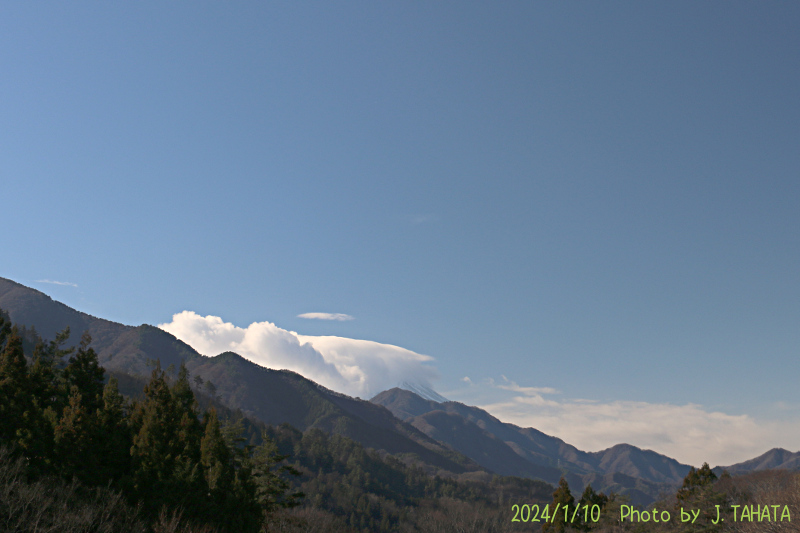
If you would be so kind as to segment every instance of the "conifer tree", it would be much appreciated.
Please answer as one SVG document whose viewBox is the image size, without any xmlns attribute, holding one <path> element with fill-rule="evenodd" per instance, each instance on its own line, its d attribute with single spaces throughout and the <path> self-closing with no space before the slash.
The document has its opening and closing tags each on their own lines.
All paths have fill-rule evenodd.
<svg viewBox="0 0 800 533">
<path fill-rule="evenodd" d="M 282 475 L 300 476 L 299 472 L 291 466 L 283 463 L 289 456 L 279 454 L 277 446 L 267 434 L 263 434 L 263 443 L 255 449 L 251 462 L 251 468 L 255 482 L 258 500 L 267 514 L 281 508 L 290 508 L 299 505 L 301 500 L 305 495 L 301 492 L 288 494 L 290 484 Z"/>
<path fill-rule="evenodd" d="M 161 506 L 179 499 L 174 482 L 175 460 L 180 453 L 176 432 L 177 424 L 172 394 L 159 364 L 152 371 L 151 379 L 144 389 L 144 400 L 135 405 L 131 416 L 134 433 L 131 450 L 133 469 L 133 491 L 137 499 L 150 502 L 144 510 L 153 516 L 160 510 Z"/>
<path fill-rule="evenodd" d="M 77 386 L 73 385 L 68 400 L 68 404 L 64 409 L 54 430 L 55 454 L 57 469 L 64 477 L 68 479 L 74 476 L 86 483 L 92 485 L 97 483 L 98 465 L 98 449 L 94 447 L 97 433 L 95 413 L 90 413 Z"/>
<path fill-rule="evenodd" d="M 34 337 L 35 344 L 33 349 L 32 362 L 29 367 L 28 376 L 35 417 L 32 426 L 32 434 L 30 442 L 25 451 L 29 461 L 29 473 L 40 474 L 59 472 L 60 462 L 56 454 L 55 431 L 62 413 L 68 405 L 69 391 L 59 364 L 64 357 L 74 352 L 74 348 L 65 349 L 61 348 L 70 336 L 70 330 L 68 326 L 61 332 L 57 334 L 55 339 L 46 343 L 35 333 L 35 329 L 30 329 L 30 335 Z"/>
<path fill-rule="evenodd" d="M 167 374 L 161 370 L 160 364 L 156 363 L 150 381 L 144 389 L 145 399 L 134 406 L 131 418 L 133 437 L 131 450 L 133 473 L 133 492 L 139 500 L 145 500 L 145 513 L 154 516 L 164 506 L 183 509 L 184 517 L 191 521 L 213 519 L 209 512 L 214 507 L 205 477 L 201 460 L 201 442 L 203 438 L 203 430 L 197 417 L 197 403 L 189 386 L 188 373 L 183 365 L 174 386 L 169 386 Z"/>
<path fill-rule="evenodd" d="M 233 471 L 230 451 L 224 440 L 217 416 L 216 410 L 212 407 L 206 415 L 205 432 L 201 444 L 201 458 L 205 479 L 209 489 L 213 493 L 223 496 L 229 491 L 233 483 Z"/>
<path fill-rule="evenodd" d="M 6 443 L 18 447 L 23 446 L 31 440 L 33 420 L 35 416 L 30 384 L 27 372 L 27 366 L 22 347 L 22 341 L 16 327 L 6 330 L 5 337 L 5 345 L 0 353 L 0 443 Z"/>
<path fill-rule="evenodd" d="M 51 409 L 59 413 L 64 408 L 68 391 L 63 385 L 61 372 L 57 366 L 62 358 L 72 353 L 74 349 L 62 349 L 62 345 L 69 339 L 69 327 L 58 334 L 54 340 L 47 343 L 40 339 L 33 350 L 32 364 L 29 371 L 32 393 L 39 408 L 43 410 Z"/>
<path fill-rule="evenodd" d="M 717 477 L 711 469 L 707 462 L 699 469 L 691 468 L 689 472 L 684 479 L 681 489 L 677 492 L 676 496 L 679 501 L 685 501 L 689 499 L 703 487 L 712 484 L 716 481 Z"/>
<path fill-rule="evenodd" d="M 725 503 L 725 495 L 714 488 L 717 477 L 711 469 L 708 463 L 704 463 L 700 469 L 691 468 L 684 480 L 682 486 L 676 493 L 676 507 L 690 508 L 700 510 L 700 514 L 697 520 L 692 523 L 692 531 L 716 532 L 722 530 L 725 517 L 716 524 L 712 523 L 717 520 L 716 505 L 720 505 L 722 515 L 726 516 L 730 509 Z M 681 529 L 689 530 L 688 526 Z"/>
<path fill-rule="evenodd" d="M 252 445 L 244 445 L 247 440 L 244 436 L 245 432 L 243 420 L 239 418 L 234 420 L 229 420 L 221 429 L 222 435 L 230 454 L 234 473 L 233 494 L 235 494 L 235 506 L 241 510 L 241 529 L 246 530 L 261 523 L 264 517 L 264 510 L 258 500 L 258 488 L 254 476 L 252 454 L 256 446 Z"/>
<path fill-rule="evenodd" d="M 102 405 L 102 400 L 104 384 L 104 369 L 100 366 L 96 352 L 90 347 L 91 337 L 88 332 L 84 332 L 76 354 L 69 359 L 69 363 L 64 371 L 67 390 L 72 395 L 72 387 L 76 387 L 81 396 L 82 404 L 90 414 L 94 414 Z"/>
<path fill-rule="evenodd" d="M 0 308 L 0 351 L 4 348 L 6 340 L 9 334 L 10 334 L 11 324 L 7 314 Z"/>
<path fill-rule="evenodd" d="M 176 422 L 175 445 L 175 463 L 172 483 L 184 493 L 183 505 L 189 515 L 200 516 L 208 505 L 208 487 L 203 476 L 201 461 L 201 442 L 203 435 L 203 429 L 198 418 L 197 401 L 190 387 L 187 368 L 181 363 L 178 378 L 170 390 L 174 412 L 173 417 Z"/>
<path fill-rule="evenodd" d="M 603 512 L 609 499 L 605 494 L 595 492 L 589 483 L 585 489 L 578 503 L 579 510 L 576 516 L 576 522 L 574 526 L 582 530 L 586 531 L 590 530 L 595 523 L 591 519 L 593 507 L 597 506 L 601 514 Z M 595 513 L 598 518 L 600 517 Z"/>
<path fill-rule="evenodd" d="M 549 511 L 550 517 L 542 526 L 542 531 L 549 533 L 563 533 L 571 523 L 570 519 L 572 518 L 575 507 L 575 500 L 571 493 L 566 479 L 562 477 L 557 488 L 553 494 L 553 501 L 550 505 Z"/>
<path fill-rule="evenodd" d="M 189 383 L 188 372 L 183 362 L 180 367 L 178 378 L 171 389 L 171 393 L 175 414 L 175 419 L 179 421 L 177 438 L 183 448 L 181 452 L 185 458 L 195 464 L 199 463 L 200 457 L 200 451 L 199 444 L 202 437 L 203 430 L 198 419 L 197 402 Z"/>
<path fill-rule="evenodd" d="M 238 477 L 235 471 L 234 455 L 226 443 L 217 415 L 216 410 L 212 407 L 205 415 L 205 431 L 201 444 L 201 452 L 203 471 L 209 497 L 204 514 L 205 520 L 216 524 L 221 530 L 235 532 L 257 531 L 261 520 L 261 510 L 257 503 L 254 490 L 248 482 L 249 476 L 241 476 L 247 472 L 240 472 Z"/>
<path fill-rule="evenodd" d="M 127 406 L 125 400 L 118 390 L 118 383 L 116 377 L 111 377 L 104 388 L 103 395 L 103 406 L 99 412 L 97 424 L 99 432 L 98 452 L 103 459 L 100 475 L 102 485 L 110 481 L 119 481 L 130 473 L 130 465 L 131 461 L 130 450 L 132 443 L 129 425 L 126 415 Z"/>
</svg>

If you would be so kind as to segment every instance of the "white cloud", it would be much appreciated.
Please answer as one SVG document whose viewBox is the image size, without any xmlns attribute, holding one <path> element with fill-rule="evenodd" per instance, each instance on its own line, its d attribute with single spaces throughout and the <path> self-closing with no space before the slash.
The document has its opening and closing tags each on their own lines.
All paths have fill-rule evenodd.
<svg viewBox="0 0 800 533">
<path fill-rule="evenodd" d="M 464 389 L 446 392 L 448 397 L 481 407 L 501 420 L 525 427 L 533 427 L 587 451 L 598 451 L 620 443 L 627 443 L 657 452 L 696 466 L 708 461 L 712 466 L 734 464 L 757 456 L 774 447 L 783 447 L 794 451 L 800 448 L 800 421 L 766 422 L 747 416 L 714 411 L 695 404 L 682 405 L 628 401 L 603 401 L 562 397 L 556 389 L 549 387 L 522 386 L 504 376 L 502 380 L 485 379 L 479 382 L 463 377 Z M 268 322 L 254 323 L 243 329 L 214 316 L 203 317 L 189 310 L 173 316 L 172 322 L 158 326 L 186 342 L 201 353 L 211 356 L 230 350 L 260 365 L 271 368 L 293 370 L 333 390 L 366 399 L 403 381 L 427 385 L 439 377 L 430 357 L 400 347 L 371 341 L 329 336 L 307 336 L 288 331 Z"/>
<path fill-rule="evenodd" d="M 44 283 L 57 285 L 62 286 L 69 286 L 77 288 L 78 286 L 77 284 L 70 282 L 66 282 L 44 279 L 40 279 L 42 280 L 34 280 L 38 283 Z"/>
<path fill-rule="evenodd" d="M 532 427 L 559 438 L 585 451 L 598 451 L 620 443 L 626 443 L 667 455 L 687 464 L 698 466 L 707 461 L 713 466 L 734 464 L 757 456 L 776 446 L 796 449 L 800 443 L 800 424 L 758 421 L 747 415 L 733 415 L 706 409 L 702 406 L 694 404 L 681 405 L 627 401 L 600 402 L 582 399 L 551 399 L 544 396 L 557 393 L 552 388 L 521 387 L 507 380 L 507 384 L 498 384 L 488 380 L 490 390 L 485 391 L 489 396 L 494 395 L 494 400 L 481 402 L 480 406 L 501 420 L 523 427 Z M 508 391 L 500 393 L 504 398 L 496 398 L 499 391 Z M 449 392 L 451 398 L 458 394 Z"/>
<path fill-rule="evenodd" d="M 309 313 L 304 313 L 296 316 L 299 318 L 324 320 L 341 321 L 347 321 L 352 320 L 355 318 L 347 314 L 339 313 L 328 313 L 313 312 Z"/>
<path fill-rule="evenodd" d="M 506 383 L 505 385 L 497 385 L 498 388 L 515 392 L 518 392 L 528 396 L 542 394 L 556 394 L 560 393 L 556 389 L 548 387 L 522 387 L 510 380 L 504 375 L 501 376 Z"/>
<path fill-rule="evenodd" d="M 425 364 L 433 361 L 432 357 L 419 354 L 401 347 L 365 340 L 361 340 L 330 336 L 312 336 L 296 335 L 301 342 L 307 342 L 320 352 L 327 361 L 331 361 L 348 381 L 353 385 L 357 384 L 357 389 L 364 392 L 358 395 L 366 398 L 397 385 L 402 381 L 430 386 L 431 380 L 438 379 L 439 375 L 435 368 Z"/>
<path fill-rule="evenodd" d="M 203 317 L 191 311 L 184 311 L 173 316 L 172 322 L 158 326 L 185 342 L 204 355 L 214 356 L 225 351 L 233 351 L 257 364 L 270 368 L 292 370 L 333 390 L 366 399 L 403 381 L 429 385 L 430 381 L 439 377 L 436 369 L 427 365 L 434 359 L 396 346 L 369 341 L 328 336 L 320 337 L 302 335 L 282 329 L 269 322 L 252 323 L 246 328 L 241 328 L 214 316 Z"/>
</svg>

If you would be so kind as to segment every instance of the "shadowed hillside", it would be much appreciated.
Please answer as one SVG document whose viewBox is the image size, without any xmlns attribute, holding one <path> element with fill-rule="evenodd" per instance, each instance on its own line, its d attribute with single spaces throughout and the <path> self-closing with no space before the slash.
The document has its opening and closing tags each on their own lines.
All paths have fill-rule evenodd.
<svg viewBox="0 0 800 533">
<path fill-rule="evenodd" d="M 268 424 L 288 423 L 302 430 L 313 428 L 346 436 L 368 447 L 406 456 L 409 461 L 425 464 L 433 471 L 443 470 L 457 474 L 481 470 L 480 466 L 398 419 L 383 407 L 333 392 L 295 373 L 263 368 L 230 351 L 215 357 L 205 357 L 170 334 L 150 325 L 131 327 L 90 316 L 53 300 L 48 295 L 0 277 L 0 308 L 7 312 L 12 322 L 34 328 L 48 340 L 68 326 L 72 333 L 68 344 L 75 344 L 84 330 L 92 334 L 92 345 L 102 366 L 119 377 L 124 385 L 124 375 L 144 376 L 150 373 L 150 360 L 159 360 L 162 367 L 179 366 L 184 360 L 191 374 L 213 384 L 217 397 L 227 406 Z"/>
<path fill-rule="evenodd" d="M 572 486 L 582 487 L 590 483 L 599 490 L 623 493 L 637 503 L 649 502 L 681 481 L 691 467 L 654 452 L 623 444 L 598 452 L 584 452 L 563 441 L 532 428 L 521 428 L 516 425 L 502 422 L 482 409 L 455 402 L 440 403 L 422 398 L 407 390 L 395 388 L 376 395 L 371 401 L 386 407 L 397 416 L 435 439 L 446 443 L 483 466 L 498 473 L 515 472 L 520 475 L 539 478 L 555 484 L 563 474 Z"/>
<path fill-rule="evenodd" d="M 40 292 L 0 277 L 0 308 L 6 311 L 13 322 L 31 327 L 49 340 L 68 326 L 72 330 L 71 342 L 74 346 L 83 331 L 88 331 L 102 366 L 118 377 L 121 388 L 134 394 L 140 377 L 149 374 L 152 360 L 159 360 L 164 368 L 185 362 L 192 375 L 223 404 L 265 423 L 276 425 L 288 423 L 302 430 L 317 429 L 351 438 L 364 446 L 394 454 L 408 462 L 424 465 L 428 472 L 449 472 L 459 475 L 479 474 L 483 469 L 499 474 L 538 478 L 555 484 L 563 474 L 576 489 L 590 483 L 598 490 L 622 492 L 635 502 L 646 503 L 666 489 L 681 482 L 690 467 L 658 453 L 623 444 L 597 452 L 584 452 L 561 440 L 536 430 L 502 422 L 482 409 L 455 402 L 437 402 L 403 389 L 392 389 L 379 394 L 368 402 L 333 392 L 293 372 L 263 368 L 230 351 L 215 357 L 205 357 L 170 334 L 150 325 L 126 326 L 76 311 Z M 800 454 L 776 448 L 758 458 L 727 468 L 734 473 L 776 468 L 800 469 Z"/>
<path fill-rule="evenodd" d="M 201 357 L 193 348 L 169 334 L 153 326 L 147 325 L 132 327 L 98 318 L 75 310 L 38 291 L 0 277 L 0 308 L 7 312 L 12 322 L 34 328 L 44 338 L 50 340 L 58 333 L 69 327 L 71 334 L 66 346 L 76 346 L 83 332 L 88 331 L 92 338 L 92 346 L 98 354 L 100 363 L 108 370 L 143 376 L 149 374 L 148 359 L 159 359 L 165 368 L 171 365 L 179 366 L 181 362 Z"/>
<path fill-rule="evenodd" d="M 214 384 L 218 397 L 223 404 L 239 409 L 247 415 L 272 425 L 287 423 L 301 430 L 313 428 L 350 437 L 366 447 L 385 450 L 393 454 L 412 454 L 428 465 L 456 473 L 479 470 L 479 466 L 459 454 L 454 453 L 413 427 L 400 421 L 385 408 L 333 392 L 291 371 L 263 368 L 230 351 L 212 358 L 200 357 L 189 362 L 187 366 L 192 373 Z"/>
</svg>

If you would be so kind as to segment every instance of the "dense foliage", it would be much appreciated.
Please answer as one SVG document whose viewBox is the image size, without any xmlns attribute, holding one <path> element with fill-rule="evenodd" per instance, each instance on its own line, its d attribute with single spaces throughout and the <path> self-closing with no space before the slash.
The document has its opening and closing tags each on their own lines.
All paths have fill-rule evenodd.
<svg viewBox="0 0 800 533">
<path fill-rule="evenodd" d="M 119 392 L 116 378 L 106 380 L 87 334 L 75 349 L 63 350 L 68 330 L 49 343 L 36 342 L 29 362 L 25 357 L 22 334 L 0 315 L 0 446 L 6 450 L 5 462 L 24 459 L 25 487 L 57 482 L 78 483 L 72 498 L 100 486 L 120 492 L 146 524 L 155 524 L 163 513 L 181 514 L 184 523 L 209 525 L 221 532 L 259 532 L 268 514 L 278 508 L 294 506 L 302 495 L 287 492 L 288 483 L 278 475 L 290 468 L 280 464 L 286 458 L 275 453 L 275 445 L 262 436 L 260 447 L 244 445 L 235 429 L 222 427 L 213 407 L 201 414 L 185 368 L 173 379 L 156 363 L 140 400 L 128 401 Z M 0 519 L 11 520 L 8 508 Z"/>
</svg>

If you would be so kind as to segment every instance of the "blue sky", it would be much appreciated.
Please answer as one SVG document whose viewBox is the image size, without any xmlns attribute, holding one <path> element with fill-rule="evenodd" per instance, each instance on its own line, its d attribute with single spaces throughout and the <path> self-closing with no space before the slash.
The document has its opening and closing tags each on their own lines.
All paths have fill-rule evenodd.
<svg viewBox="0 0 800 533">
<path fill-rule="evenodd" d="M 433 358 L 434 387 L 451 398 L 490 407 L 500 418 L 537 426 L 590 450 L 621 439 L 697 463 L 701 447 L 722 464 L 748 458 L 775 445 L 800 450 L 800 230 L 800 6 L 790 2 L 438 3 L 170 3 L 3 4 L 0 20 L 0 176 L 2 187 L 0 275 L 34 287 L 82 311 L 128 324 L 167 324 L 184 309 L 243 328 L 260 321 L 307 336 L 336 336 L 395 345 Z M 675 435 L 714 419 L 723 425 L 688 444 Z M 297 317 L 312 312 L 347 314 L 352 320 L 316 320 Z M 735 444 L 730 435 L 758 432 L 761 439 Z M 646 427 L 641 434 L 625 422 L 638 416 Z"/>
</svg>

